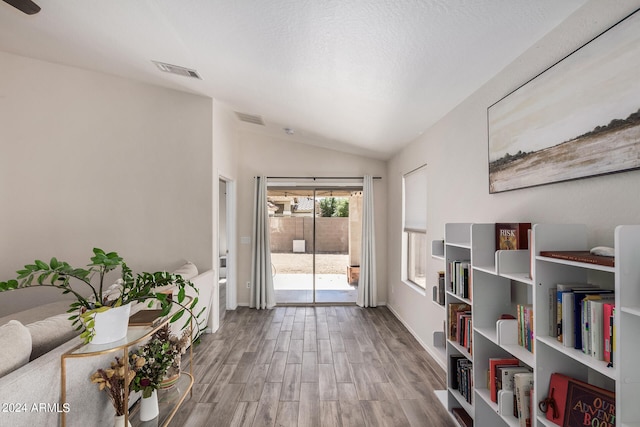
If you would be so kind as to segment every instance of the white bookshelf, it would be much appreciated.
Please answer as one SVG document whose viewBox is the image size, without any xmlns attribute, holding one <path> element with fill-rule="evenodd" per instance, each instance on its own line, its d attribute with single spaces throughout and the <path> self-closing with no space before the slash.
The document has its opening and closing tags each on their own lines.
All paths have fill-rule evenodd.
<svg viewBox="0 0 640 427">
<path fill-rule="evenodd" d="M 498 405 L 491 401 L 486 381 L 489 357 L 516 357 L 525 365 L 533 369 L 535 385 L 533 401 L 538 402 L 546 397 L 552 372 L 559 372 L 616 392 L 616 425 L 625 427 L 640 426 L 640 372 L 637 368 L 637 359 L 640 354 L 640 226 L 620 226 L 615 229 L 615 268 L 539 256 L 542 250 L 588 250 L 587 227 L 583 225 L 565 224 L 537 224 L 532 227 L 531 250 L 507 251 L 495 251 L 494 224 L 449 223 L 445 227 L 445 236 L 441 255 L 439 243 L 432 247 L 434 258 L 443 259 L 445 264 L 445 282 L 449 283 L 448 261 L 470 258 L 472 287 L 470 298 L 462 298 L 451 292 L 446 292 L 445 307 L 454 302 L 465 302 L 472 307 L 473 345 L 471 353 L 457 343 L 446 339 L 447 375 L 448 392 L 443 400 L 448 410 L 458 406 L 464 408 L 474 420 L 476 427 L 519 426 L 516 417 L 498 414 Z M 606 362 L 599 361 L 575 349 L 566 347 L 549 334 L 549 289 L 562 282 L 591 282 L 601 287 L 615 290 L 616 351 L 614 355 L 614 367 L 608 367 Z M 502 313 L 515 315 L 517 304 L 532 304 L 534 312 L 534 353 L 519 345 L 497 336 L 496 321 Z M 474 388 L 472 403 L 468 403 L 458 391 L 451 389 L 453 372 L 449 359 L 450 355 L 462 355 L 473 362 Z M 532 412 L 532 427 L 555 427 L 536 406 Z"/>
</svg>

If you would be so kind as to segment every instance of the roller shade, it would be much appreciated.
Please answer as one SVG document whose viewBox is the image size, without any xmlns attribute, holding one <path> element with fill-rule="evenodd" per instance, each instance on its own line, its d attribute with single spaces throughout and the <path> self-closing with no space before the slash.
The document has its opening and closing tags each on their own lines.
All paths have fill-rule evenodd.
<svg viewBox="0 0 640 427">
<path fill-rule="evenodd" d="M 424 165 L 404 175 L 403 180 L 403 195 L 404 217 L 404 231 L 422 232 L 426 232 L 427 214 L 427 176 L 426 165 Z"/>
</svg>

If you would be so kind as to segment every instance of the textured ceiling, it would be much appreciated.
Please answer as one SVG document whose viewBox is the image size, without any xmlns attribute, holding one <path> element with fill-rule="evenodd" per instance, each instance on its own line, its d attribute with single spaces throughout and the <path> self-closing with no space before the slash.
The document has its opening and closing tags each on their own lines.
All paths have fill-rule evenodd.
<svg viewBox="0 0 640 427">
<path fill-rule="evenodd" d="M 103 0 L 37 0 L 43 11 L 30 17 L 0 2 L 0 50 L 12 53 L 103 72 L 213 97 L 233 110 L 264 116 L 267 132 L 281 132 L 283 127 L 294 128 L 296 140 L 384 159 L 414 139 L 582 5 L 587 0 L 268 0 Z M 197 80 L 160 72 L 150 61 L 154 60 L 196 69 L 203 79 Z M 242 124 L 252 129 L 257 125 Z"/>
</svg>

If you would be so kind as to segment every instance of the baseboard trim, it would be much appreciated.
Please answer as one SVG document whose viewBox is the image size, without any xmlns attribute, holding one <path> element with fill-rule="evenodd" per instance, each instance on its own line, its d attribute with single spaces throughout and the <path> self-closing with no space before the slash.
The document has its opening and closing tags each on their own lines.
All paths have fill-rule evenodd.
<svg viewBox="0 0 640 427">
<path fill-rule="evenodd" d="M 281 303 L 276 305 L 276 307 L 299 306 L 312 306 L 315 304 L 309 303 Z M 315 306 L 345 306 L 356 305 L 355 301 L 354 303 L 316 303 Z M 237 303 L 237 307 L 249 307 L 249 303 Z M 387 302 L 378 302 L 376 306 L 387 306 Z M 230 311 L 234 309 L 232 309 L 226 309 Z"/>
<path fill-rule="evenodd" d="M 415 332 L 411 327 L 398 313 L 391 305 L 387 305 L 387 307 L 394 315 L 407 329 L 417 341 L 432 357 L 440 366 L 446 372 L 447 368 L 446 364 L 446 360 L 442 360 L 440 355 L 438 354 L 423 342 L 422 340 Z"/>
</svg>

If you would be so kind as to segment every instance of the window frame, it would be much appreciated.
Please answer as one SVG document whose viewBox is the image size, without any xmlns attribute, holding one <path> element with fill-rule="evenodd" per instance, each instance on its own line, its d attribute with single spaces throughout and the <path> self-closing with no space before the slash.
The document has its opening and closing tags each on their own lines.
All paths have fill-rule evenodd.
<svg viewBox="0 0 640 427">
<path fill-rule="evenodd" d="M 426 286 L 427 252 L 428 248 L 426 235 L 427 231 L 426 223 L 427 207 L 426 193 L 427 185 L 427 175 L 426 164 L 403 174 L 402 179 L 402 270 L 401 277 L 403 282 L 411 286 L 420 292 L 426 295 Z M 415 239 L 420 236 L 423 240 L 422 248 L 416 250 Z M 423 275 L 423 284 L 418 278 L 416 270 L 421 270 Z"/>
</svg>

